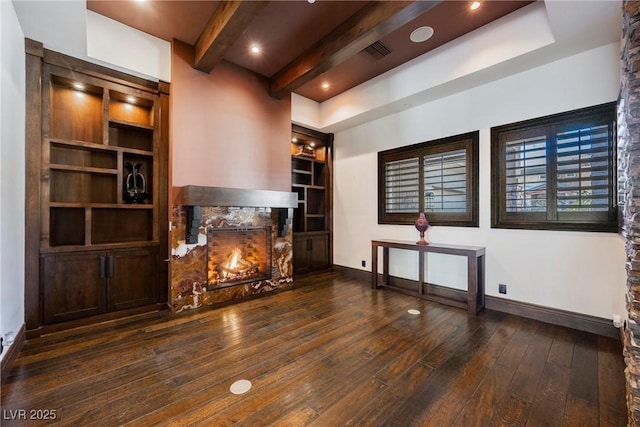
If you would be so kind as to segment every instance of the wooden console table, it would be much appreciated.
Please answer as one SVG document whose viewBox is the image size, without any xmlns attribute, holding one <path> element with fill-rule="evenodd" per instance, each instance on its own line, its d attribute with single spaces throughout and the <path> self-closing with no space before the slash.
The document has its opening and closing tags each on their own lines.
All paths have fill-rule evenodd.
<svg viewBox="0 0 640 427">
<path fill-rule="evenodd" d="M 432 243 L 428 245 L 418 245 L 412 242 L 395 240 L 372 240 L 372 254 L 371 265 L 372 269 L 371 284 L 372 288 L 385 287 L 403 291 L 422 298 L 460 307 L 467 308 L 469 314 L 476 315 L 484 306 L 485 270 L 485 248 L 474 246 L 448 245 Z M 425 285 L 430 286 L 424 280 L 424 253 L 439 253 L 467 257 L 467 266 L 468 273 L 466 303 L 456 300 L 428 294 L 425 290 Z M 389 267 L 389 248 L 415 251 L 419 251 L 419 276 L 417 290 L 412 291 L 390 284 Z M 383 247 L 383 264 L 382 283 L 378 283 L 378 247 Z"/>
</svg>

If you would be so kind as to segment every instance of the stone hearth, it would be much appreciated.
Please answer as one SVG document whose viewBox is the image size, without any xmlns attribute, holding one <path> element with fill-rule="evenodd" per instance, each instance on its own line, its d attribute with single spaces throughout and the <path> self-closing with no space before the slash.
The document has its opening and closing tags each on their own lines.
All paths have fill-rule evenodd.
<svg viewBox="0 0 640 427">
<path fill-rule="evenodd" d="M 172 214 L 171 242 L 172 246 L 171 265 L 170 308 L 175 312 L 242 299 L 255 295 L 287 288 L 293 286 L 292 269 L 292 233 L 291 226 L 292 210 L 297 204 L 297 197 L 296 193 L 189 186 L 180 188 Z M 207 290 L 208 281 L 207 252 L 207 231 L 211 228 L 229 229 L 228 228 L 268 227 L 271 231 L 271 265 L 270 278 L 224 287 Z"/>
</svg>

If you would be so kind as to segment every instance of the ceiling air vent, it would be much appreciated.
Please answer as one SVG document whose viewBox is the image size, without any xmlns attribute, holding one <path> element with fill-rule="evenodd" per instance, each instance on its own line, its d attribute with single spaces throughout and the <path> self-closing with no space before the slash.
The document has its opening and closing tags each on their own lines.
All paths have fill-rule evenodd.
<svg viewBox="0 0 640 427">
<path fill-rule="evenodd" d="M 376 61 L 390 54 L 391 52 L 389 48 L 380 41 L 376 41 L 361 51 L 364 56 L 368 58 Z"/>
</svg>

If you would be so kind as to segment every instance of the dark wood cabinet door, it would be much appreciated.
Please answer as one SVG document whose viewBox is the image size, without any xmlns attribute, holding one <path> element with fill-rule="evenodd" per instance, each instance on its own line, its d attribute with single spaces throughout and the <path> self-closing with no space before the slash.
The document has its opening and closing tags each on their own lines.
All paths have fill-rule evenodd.
<svg viewBox="0 0 640 427">
<path fill-rule="evenodd" d="M 293 238 L 293 267 L 294 273 L 303 273 L 314 270 L 318 270 L 328 268 L 330 255 L 329 250 L 329 237 L 328 233 L 294 233 Z"/>
<path fill-rule="evenodd" d="M 303 273 L 310 270 L 310 261 L 309 263 L 310 256 L 308 236 L 304 235 L 299 235 L 294 233 L 293 238 L 293 269 L 294 273 Z"/>
<path fill-rule="evenodd" d="M 109 276 L 107 290 L 107 307 L 109 311 L 114 311 L 157 303 L 156 291 L 158 287 L 158 247 L 150 247 L 112 251 L 107 254 L 107 268 Z"/>
<path fill-rule="evenodd" d="M 309 237 L 310 241 L 310 249 L 309 247 L 310 255 L 310 269 L 314 270 L 319 269 L 327 268 L 329 265 L 329 241 L 328 234 L 322 234 L 318 235 L 314 235 Z"/>
<path fill-rule="evenodd" d="M 44 323 L 50 324 L 104 313 L 106 309 L 105 294 L 106 279 L 104 273 L 104 253 L 96 252 L 92 253 L 76 253 L 64 255 L 58 255 L 44 256 L 42 260 L 43 265 L 44 301 Z"/>
</svg>

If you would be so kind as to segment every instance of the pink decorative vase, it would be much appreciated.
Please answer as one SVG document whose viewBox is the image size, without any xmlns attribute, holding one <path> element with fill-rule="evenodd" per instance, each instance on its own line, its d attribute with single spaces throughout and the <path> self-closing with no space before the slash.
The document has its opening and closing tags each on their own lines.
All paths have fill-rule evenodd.
<svg viewBox="0 0 640 427">
<path fill-rule="evenodd" d="M 429 243 L 424 239 L 425 232 L 430 226 L 430 225 L 424 214 L 425 213 L 420 213 L 418 218 L 415 223 L 416 230 L 417 229 L 420 233 L 420 240 L 415 244 L 420 245 L 428 245 Z"/>
</svg>

